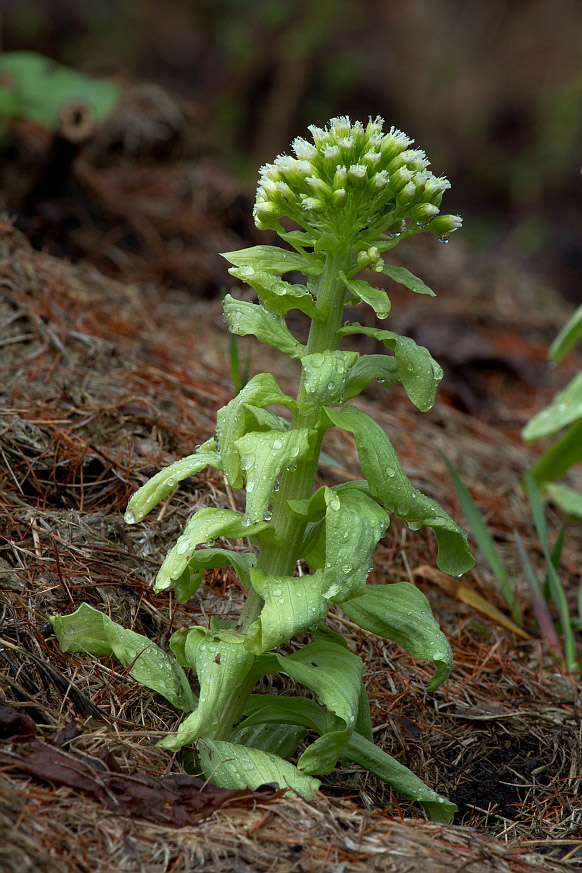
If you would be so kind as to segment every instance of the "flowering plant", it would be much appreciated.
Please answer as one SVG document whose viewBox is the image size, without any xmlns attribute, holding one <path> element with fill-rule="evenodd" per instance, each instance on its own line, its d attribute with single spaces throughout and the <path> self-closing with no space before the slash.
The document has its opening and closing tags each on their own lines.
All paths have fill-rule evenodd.
<svg viewBox="0 0 582 873">
<path fill-rule="evenodd" d="M 313 777 L 331 772 L 339 760 L 355 762 L 376 773 L 407 797 L 422 803 L 431 818 L 448 821 L 456 808 L 372 743 L 372 728 L 361 659 L 325 623 L 329 608 L 335 604 L 359 627 L 400 643 L 415 657 L 432 660 L 437 668 L 428 689 L 435 690 L 449 675 L 453 656 L 423 594 L 410 582 L 367 585 L 374 549 L 386 532 L 392 514 L 407 521 L 410 528 L 431 527 L 437 536 L 439 568 L 458 576 L 473 565 L 464 531 L 431 499 L 411 485 L 389 438 L 377 422 L 349 402 L 375 378 L 388 387 L 400 382 L 414 405 L 423 412 L 432 406 L 442 371 L 425 348 L 389 330 L 341 322 L 345 303 L 367 302 L 382 320 L 390 313 L 388 293 L 356 275 L 363 269 L 384 273 L 419 294 L 433 294 L 428 287 L 404 268 L 387 265 L 381 256 L 402 240 L 425 230 L 444 236 L 461 226 L 459 217 L 438 214 L 447 181 L 430 173 L 426 156 L 400 131 L 383 132 L 381 118 L 364 125 L 342 117 L 332 119 L 327 128 L 310 127 L 313 141 L 294 140 L 295 157 L 283 156 L 262 168 L 254 212 L 257 227 L 275 230 L 290 248 L 261 245 L 223 255 L 233 265 L 229 272 L 255 289 L 259 304 L 225 297 L 223 311 L 232 334 L 252 335 L 301 363 L 301 377 L 296 398 L 285 394 L 270 373 L 257 374 L 217 415 L 216 434 L 192 454 L 161 471 L 131 497 L 125 521 L 138 522 L 182 480 L 210 465 L 223 471 L 233 489 L 246 488 L 244 513 L 205 506 L 196 512 L 162 564 L 155 585 L 157 592 L 173 587 L 179 601 L 187 602 L 202 582 L 205 569 L 232 565 L 249 594 L 237 623 L 213 618 L 209 626 L 181 627 L 169 641 L 175 658 L 84 604 L 72 615 L 52 619 L 63 650 L 115 654 L 137 679 L 162 694 L 187 715 L 176 732 L 165 737 L 160 745 L 173 750 L 194 746 L 197 765 L 207 778 L 226 787 L 254 787 L 270 781 L 310 798 L 320 783 Z M 362 480 L 313 490 L 323 435 L 333 425 L 353 434 L 363 474 Z M 259 677 L 281 671 L 309 689 L 315 697 L 252 694 Z M 355 333 L 374 338 L 392 354 L 363 355 L 339 348 L 344 337 Z M 299 308 L 312 321 L 307 346 L 300 343 L 288 329 L 286 313 Z M 287 655 L 279 648 L 302 632 L 311 632 L 313 641 Z M 295 764 L 289 762 L 310 731 L 319 737 L 302 750 Z M 196 673 L 200 696 L 195 696 L 184 670 Z M 292 284 L 280 275 L 301 273 L 306 281 Z M 226 547 L 226 540 L 251 544 L 247 550 Z M 277 415 L 270 406 L 287 408 L 289 417 Z M 280 222 L 291 218 L 293 230 Z"/>
</svg>

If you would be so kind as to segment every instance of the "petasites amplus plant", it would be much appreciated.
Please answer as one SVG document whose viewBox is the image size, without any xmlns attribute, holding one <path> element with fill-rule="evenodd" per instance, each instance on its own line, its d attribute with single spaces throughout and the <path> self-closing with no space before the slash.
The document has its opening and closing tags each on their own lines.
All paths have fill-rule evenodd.
<svg viewBox="0 0 582 873">
<path fill-rule="evenodd" d="M 421 295 L 433 292 L 404 268 L 387 265 L 381 256 L 406 238 L 426 230 L 442 237 L 460 227 L 460 218 L 438 212 L 448 181 L 429 172 L 426 156 L 400 131 L 383 132 L 381 118 L 364 125 L 342 117 L 332 119 L 326 129 L 310 127 L 313 143 L 300 138 L 293 142 L 294 157 L 284 155 L 262 168 L 254 212 L 257 227 L 275 230 L 290 248 L 261 245 L 223 255 L 233 266 L 229 272 L 256 290 L 260 303 L 240 301 L 229 295 L 224 299 L 224 316 L 233 335 L 252 335 L 301 363 L 301 377 L 296 398 L 286 395 L 269 372 L 256 375 L 217 415 L 216 434 L 192 454 L 158 473 L 131 498 L 125 521 L 138 522 L 183 480 L 210 465 L 224 472 L 232 489 L 246 489 L 245 513 L 205 506 L 195 513 L 162 564 L 155 583 L 156 592 L 173 587 L 179 602 L 186 602 L 197 590 L 207 569 L 232 565 L 249 594 L 237 623 L 213 619 L 209 627 L 182 627 L 169 640 L 174 657 L 84 604 L 72 616 L 53 618 L 54 628 L 63 650 L 115 655 L 144 684 L 162 694 L 186 715 L 178 730 L 160 741 L 168 749 L 194 748 L 199 772 L 224 787 L 254 787 L 271 781 L 309 798 L 318 787 L 316 776 L 330 773 L 339 761 L 354 762 L 376 773 L 406 797 L 421 802 L 432 819 L 448 821 L 456 808 L 373 743 L 368 699 L 362 680 L 363 663 L 325 623 L 329 608 L 336 604 L 357 626 L 400 643 L 415 657 L 432 660 L 437 668 L 427 688 L 434 691 L 449 675 L 453 656 L 423 594 L 411 582 L 367 585 L 375 548 L 395 514 L 415 530 L 425 525 L 436 533 L 439 568 L 457 576 L 473 566 L 464 531 L 434 502 L 411 484 L 383 427 L 349 401 L 375 379 L 389 387 L 401 382 L 412 403 L 423 412 L 432 406 L 442 371 L 426 349 L 392 331 L 341 321 L 345 303 L 366 302 L 382 320 L 389 315 L 390 301 L 385 291 L 356 276 L 363 269 L 381 272 Z M 364 478 L 314 491 L 314 480 L 324 433 L 333 425 L 353 434 Z M 314 697 L 252 694 L 259 677 L 280 671 L 312 691 Z M 391 353 L 365 355 L 340 349 L 344 337 L 356 334 L 370 336 Z M 299 308 L 311 321 L 307 346 L 300 343 L 287 327 L 286 312 Z M 307 631 L 313 641 L 287 654 L 278 649 Z M 308 735 L 319 736 L 304 748 L 295 764 L 288 762 Z M 184 668 L 197 676 L 200 696 L 195 697 Z M 281 274 L 305 275 L 305 283 L 288 283 Z M 287 408 L 288 418 L 266 408 L 272 406 Z M 284 229 L 282 218 L 291 219 L 296 229 Z"/>
</svg>

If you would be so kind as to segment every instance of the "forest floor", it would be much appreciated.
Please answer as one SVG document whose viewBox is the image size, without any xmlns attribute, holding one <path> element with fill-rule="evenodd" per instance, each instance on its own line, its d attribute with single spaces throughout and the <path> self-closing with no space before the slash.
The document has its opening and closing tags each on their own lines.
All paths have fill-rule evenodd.
<svg viewBox="0 0 582 873">
<path fill-rule="evenodd" d="M 216 254 L 256 242 L 247 220 L 245 196 L 221 169 L 205 159 L 143 158 L 105 165 L 85 154 L 73 169 L 74 184 L 58 204 L 59 234 L 44 226 L 49 253 L 36 251 L 9 220 L 0 225 L 0 518 L 0 869 L 9 871 L 140 871 L 174 873 L 184 870 L 355 873 L 359 871 L 561 871 L 582 869 L 582 755 L 579 674 L 570 675 L 539 634 L 515 544 L 517 530 L 541 579 L 544 559 L 521 483 L 538 449 L 523 446 L 519 430 L 582 365 L 575 353 L 553 371 L 546 364 L 547 347 L 571 311 L 550 288 L 508 263 L 470 254 L 454 239 L 447 248 L 430 239 L 409 245 L 401 262 L 435 288 L 436 299 L 417 298 L 393 287 L 391 327 L 427 346 L 446 371 L 434 410 L 420 415 L 397 389 L 368 388 L 360 403 L 388 430 L 410 478 L 461 522 L 463 517 L 441 453 L 445 451 L 472 492 L 518 589 L 524 615 L 523 629 L 510 626 L 509 611 L 482 556 L 461 580 L 437 572 L 433 535 L 394 522 L 378 549 L 372 582 L 413 581 L 426 595 L 454 650 L 455 665 L 449 681 L 432 696 L 425 692 L 429 670 L 399 647 L 357 629 L 338 614 L 329 619 L 363 658 L 376 742 L 460 807 L 454 826 L 432 824 L 371 775 L 347 766 L 324 779 L 316 802 L 286 799 L 269 789 L 239 795 L 196 786 L 175 757 L 154 745 L 159 737 L 176 726 L 176 712 L 110 660 L 59 652 L 48 618 L 88 602 L 164 646 L 175 628 L 240 611 L 243 594 L 228 569 L 212 571 L 195 597 L 184 606 L 150 588 L 157 569 L 195 506 L 242 507 L 218 471 L 209 470 L 184 483 L 144 523 L 128 528 L 122 518 L 128 497 L 147 477 L 212 436 L 216 411 L 233 396 L 228 337 L 221 315 L 219 287 L 230 279 Z M 582 562 L 582 529 L 548 507 L 550 542 L 566 526 L 559 574 L 574 612 Z M 351 435 L 330 431 L 319 479 L 331 485 L 359 472 Z M 253 345 L 249 372 L 272 371 L 284 390 L 292 390 L 297 375 L 269 349 Z M 67 223 L 73 201 L 76 222 Z M 243 362 L 249 346 L 239 342 Z"/>
</svg>

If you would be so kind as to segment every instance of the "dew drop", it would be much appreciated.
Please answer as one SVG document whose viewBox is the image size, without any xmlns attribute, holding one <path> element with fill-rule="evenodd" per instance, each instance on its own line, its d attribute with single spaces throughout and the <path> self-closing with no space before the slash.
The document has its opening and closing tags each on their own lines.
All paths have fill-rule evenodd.
<svg viewBox="0 0 582 873">
<path fill-rule="evenodd" d="M 130 525 L 135 524 L 137 519 L 136 518 L 134 511 L 130 509 L 129 509 L 125 512 L 124 519 L 125 523 L 129 524 Z"/>
</svg>

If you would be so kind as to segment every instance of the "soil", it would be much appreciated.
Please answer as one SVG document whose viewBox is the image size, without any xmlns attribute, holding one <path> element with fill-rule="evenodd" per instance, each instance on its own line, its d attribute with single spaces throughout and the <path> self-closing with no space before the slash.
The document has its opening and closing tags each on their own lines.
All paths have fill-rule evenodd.
<svg viewBox="0 0 582 873">
<path fill-rule="evenodd" d="M 211 571 L 196 597 L 183 606 L 151 589 L 155 572 L 194 508 L 206 505 L 240 508 L 241 499 L 213 469 L 188 480 L 145 523 L 129 528 L 122 521 L 128 496 L 153 473 L 210 437 L 217 410 L 233 396 L 227 331 L 221 318 L 220 289 L 230 278 L 216 253 L 254 243 L 248 194 L 209 157 L 198 152 L 186 117 L 177 119 L 169 142 L 154 142 L 104 130 L 77 154 L 61 191 L 26 215 L 26 158 L 47 147 L 42 134 L 21 126 L 14 133 L 14 162 L 4 194 L 9 211 L 0 227 L 1 418 L 0 657 L 0 869 L 39 871 L 313 871 L 560 871 L 582 869 L 580 676 L 570 674 L 539 633 L 515 546 L 517 530 L 541 579 L 544 560 L 520 483 L 537 450 L 523 446 L 519 430 L 582 365 L 575 353 L 554 371 L 546 365 L 546 349 L 571 310 L 549 287 L 512 264 L 466 252 L 461 241 L 420 240 L 398 255 L 438 293 L 431 301 L 392 287 L 391 327 L 428 346 L 446 371 L 435 409 L 421 416 L 399 391 L 372 386 L 359 401 L 390 433 L 411 479 L 459 519 L 463 517 L 441 453 L 445 450 L 469 487 L 517 584 L 524 615 L 523 630 L 511 625 L 506 605 L 482 556 L 464 579 L 450 579 L 435 569 L 435 540 L 394 522 L 378 550 L 372 581 L 412 581 L 424 591 L 453 648 L 456 663 L 448 683 L 431 696 L 425 691 L 430 669 L 393 644 L 361 631 L 337 613 L 329 621 L 364 658 L 376 742 L 460 807 L 454 826 L 434 825 L 371 775 L 346 766 L 323 780 L 321 796 L 314 803 L 285 799 L 272 790 L 224 794 L 194 783 L 179 760 L 155 746 L 156 739 L 176 725 L 176 712 L 110 660 L 60 653 L 48 619 L 88 602 L 163 645 L 177 627 L 239 612 L 244 596 L 228 569 Z M 550 541 L 565 527 L 560 575 L 574 615 L 582 561 L 581 526 L 547 508 Z M 359 473 L 350 435 L 330 430 L 319 480 L 332 484 Z M 254 345 L 250 372 L 272 371 L 284 389 L 292 390 L 296 374 L 269 349 Z M 161 98 L 157 110 L 175 118 Z"/>
</svg>

